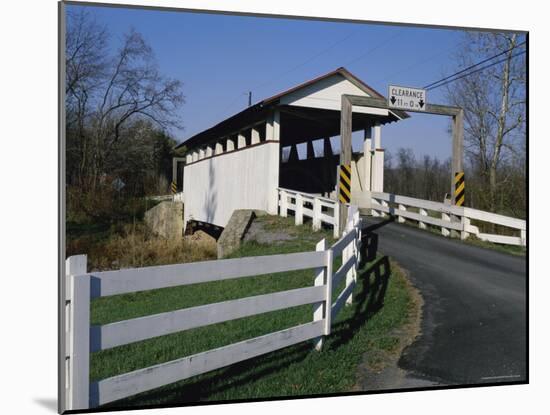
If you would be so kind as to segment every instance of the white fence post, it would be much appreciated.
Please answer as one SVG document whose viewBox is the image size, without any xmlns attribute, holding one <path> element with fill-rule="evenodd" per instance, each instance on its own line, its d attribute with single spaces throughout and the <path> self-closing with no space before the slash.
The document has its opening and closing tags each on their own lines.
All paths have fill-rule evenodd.
<svg viewBox="0 0 550 415">
<path fill-rule="evenodd" d="M 339 215 L 340 203 L 336 202 L 334 205 L 333 214 L 333 236 L 334 238 L 338 238 L 340 233 L 339 224 Z"/>
<path fill-rule="evenodd" d="M 423 216 L 428 216 L 428 214 L 426 210 L 421 208 L 419 210 L 419 214 Z M 426 229 L 427 227 L 425 222 L 419 221 L 419 228 L 422 229 Z"/>
<path fill-rule="evenodd" d="M 468 238 L 469 237 L 469 233 L 468 230 L 471 225 L 471 223 L 470 219 L 464 216 L 462 216 L 461 219 L 461 224 L 462 228 L 461 235 L 461 240 L 464 240 Z"/>
<path fill-rule="evenodd" d="M 89 337 L 90 331 L 90 286 L 91 279 L 89 275 L 85 275 L 87 259 L 86 255 L 70 256 L 66 261 L 66 267 L 68 278 L 68 292 L 70 293 L 69 308 L 68 344 L 68 357 L 67 361 L 68 367 L 68 399 L 67 408 L 71 410 L 88 409 L 90 405 L 89 398 L 89 365 L 90 341 Z"/>
<path fill-rule="evenodd" d="M 355 238 L 344 248 L 342 258 L 342 264 L 346 263 L 353 255 L 354 253 Z M 355 213 L 351 206 L 348 209 L 348 220 L 345 231 L 346 234 L 354 230 L 354 225 Z M 346 276 L 346 288 L 355 280 L 355 265 L 347 271 Z M 353 301 L 353 296 L 351 292 L 346 301 L 346 305 L 350 305 Z"/>
<path fill-rule="evenodd" d="M 397 212 L 398 217 L 398 221 L 399 223 L 403 223 L 405 222 L 405 218 L 398 214 Z M 400 204 L 398 206 L 398 210 L 403 211 L 407 211 L 407 209 L 404 205 Z"/>
<path fill-rule="evenodd" d="M 389 207 L 389 205 L 386 201 L 382 200 L 381 201 L 381 205 L 384 207 Z M 380 216 L 382 217 L 386 217 L 387 215 L 384 211 L 380 211 Z"/>
<path fill-rule="evenodd" d="M 444 221 L 451 222 L 451 220 L 450 215 L 444 212 L 442 212 L 442 220 Z M 443 236 L 449 236 L 450 234 L 450 230 L 442 226 L 441 228 L 441 232 Z"/>
<path fill-rule="evenodd" d="M 521 246 L 526 246 L 526 230 L 521 230 L 520 236 Z"/>
<path fill-rule="evenodd" d="M 303 223 L 303 199 L 301 194 L 300 193 L 296 193 L 295 198 L 295 204 L 296 208 L 295 209 L 295 225 L 302 225 Z"/>
<path fill-rule="evenodd" d="M 321 202 L 319 198 L 314 198 L 313 207 L 313 211 L 312 226 L 314 231 L 320 230 L 321 228 Z"/>
<path fill-rule="evenodd" d="M 316 270 L 316 276 L 314 282 L 314 286 L 321 286 L 325 284 L 326 276 L 326 272 L 327 268 L 326 267 L 321 267 Z M 313 321 L 323 320 L 324 302 L 323 302 L 313 304 Z M 321 336 L 313 340 L 314 347 L 317 351 L 321 350 L 323 342 L 323 337 Z M 323 239 L 317 243 L 316 247 L 316 251 L 326 251 L 326 239 Z"/>
<path fill-rule="evenodd" d="M 287 217 L 288 203 L 288 196 L 286 191 L 284 190 L 280 190 L 280 215 L 283 217 Z"/>
<path fill-rule="evenodd" d="M 331 326 L 332 304 L 332 294 L 333 262 L 333 250 L 329 248 L 326 252 L 326 298 L 324 310 L 325 326 L 324 334 L 328 336 L 331 332 Z"/>
</svg>

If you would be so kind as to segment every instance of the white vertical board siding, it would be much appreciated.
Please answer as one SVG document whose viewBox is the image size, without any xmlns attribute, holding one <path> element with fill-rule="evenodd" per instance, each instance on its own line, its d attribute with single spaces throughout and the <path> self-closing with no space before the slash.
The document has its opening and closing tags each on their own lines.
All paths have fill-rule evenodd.
<svg viewBox="0 0 550 415">
<path fill-rule="evenodd" d="M 184 219 L 185 223 L 191 219 L 225 227 L 235 209 L 259 209 L 272 213 L 276 212 L 279 168 L 279 143 L 266 143 L 238 151 L 227 153 L 186 166 L 184 170 L 184 190 L 185 198 Z"/>
</svg>

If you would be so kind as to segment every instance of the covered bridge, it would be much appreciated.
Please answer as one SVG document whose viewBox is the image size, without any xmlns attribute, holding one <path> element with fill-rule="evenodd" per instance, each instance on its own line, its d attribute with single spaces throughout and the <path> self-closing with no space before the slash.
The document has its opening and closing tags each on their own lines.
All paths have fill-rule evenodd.
<svg viewBox="0 0 550 415">
<path fill-rule="evenodd" d="M 344 68 L 339 68 L 317 78 L 308 81 L 255 104 L 188 139 L 177 147 L 186 146 L 187 150 L 183 172 L 184 223 L 193 220 L 224 227 L 235 209 L 258 209 L 277 215 L 278 207 L 278 188 L 285 188 L 334 198 L 339 157 L 333 150 L 330 139 L 340 134 L 340 118 L 341 98 L 343 94 L 376 98 L 384 98 L 383 96 Z M 362 106 L 353 108 L 352 131 L 363 131 L 364 144 L 361 152 L 352 154 L 352 168 L 351 203 L 363 205 L 368 204 L 370 191 L 383 191 L 383 173 L 384 153 L 381 142 L 381 125 L 408 118 L 404 111 Z M 299 154 L 297 146 L 301 144 L 307 148 Z"/>
</svg>

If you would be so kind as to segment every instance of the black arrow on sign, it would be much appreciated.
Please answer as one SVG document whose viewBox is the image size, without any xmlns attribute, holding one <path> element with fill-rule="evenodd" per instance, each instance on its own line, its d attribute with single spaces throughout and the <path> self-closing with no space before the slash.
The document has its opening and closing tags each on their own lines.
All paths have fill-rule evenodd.
<svg viewBox="0 0 550 415">
<path fill-rule="evenodd" d="M 395 104 L 396 98 L 393 96 L 392 95 L 390 100 L 392 104 Z"/>
<path fill-rule="evenodd" d="M 424 105 L 424 101 L 422 99 L 419 101 L 419 105 L 421 109 Z"/>
</svg>

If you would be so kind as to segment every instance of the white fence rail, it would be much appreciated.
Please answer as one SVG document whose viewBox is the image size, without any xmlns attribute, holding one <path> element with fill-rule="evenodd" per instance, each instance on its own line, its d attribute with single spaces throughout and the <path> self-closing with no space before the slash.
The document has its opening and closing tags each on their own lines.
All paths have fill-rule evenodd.
<svg viewBox="0 0 550 415">
<path fill-rule="evenodd" d="M 361 232 L 361 221 L 356 207 L 350 207 L 350 219 L 343 237 L 328 250 L 324 239 L 317 244 L 316 251 L 287 254 L 232 259 L 101 272 L 86 272 L 86 255 L 71 256 L 66 260 L 67 278 L 67 292 L 66 307 L 67 317 L 66 338 L 67 410 L 88 409 L 245 360 L 307 340 L 313 340 L 316 350 L 322 347 L 323 337 L 331 333 L 331 322 L 345 303 L 351 303 L 353 289 L 356 284 L 356 268 L 358 263 Z M 313 303 L 313 317 L 311 322 L 200 353 L 93 382 L 89 380 L 90 353 L 190 329 L 297 306 Z M 315 277 L 313 286 L 193 307 L 96 326 L 90 325 L 90 301 L 95 298 L 155 289 L 297 270 L 315 269 Z M 345 276 L 346 285 L 332 304 L 333 289 L 338 288 Z M 336 272 L 332 273 L 333 259 L 342 255 L 342 264 Z"/>
<path fill-rule="evenodd" d="M 397 217 L 398 222 L 403 222 L 407 219 L 417 221 L 420 228 L 424 228 L 428 225 L 439 227 L 444 236 L 450 236 L 452 231 L 460 233 L 461 240 L 473 235 L 482 240 L 502 244 L 526 246 L 526 221 L 514 218 L 465 207 L 461 207 L 409 197 L 386 193 L 372 192 L 372 216 L 384 216 L 388 214 Z M 478 227 L 471 225 L 471 220 L 486 222 L 506 227 L 519 234 L 515 236 L 507 236 L 480 232 Z M 414 211 L 408 210 L 414 207 Z"/>
<path fill-rule="evenodd" d="M 323 223 L 332 225 L 334 230 L 334 237 L 338 237 L 339 233 L 338 224 L 339 212 L 339 204 L 334 200 L 312 194 L 305 193 L 283 188 L 278 188 L 279 196 L 279 215 L 283 217 L 288 217 L 288 211 L 294 211 L 295 221 L 296 225 L 303 224 L 304 217 L 308 217 L 312 218 L 312 226 L 314 230 L 319 230 Z"/>
</svg>

